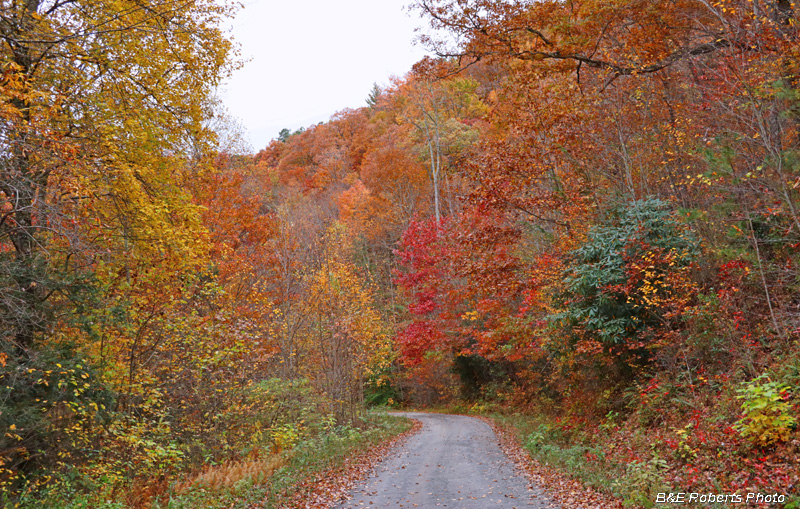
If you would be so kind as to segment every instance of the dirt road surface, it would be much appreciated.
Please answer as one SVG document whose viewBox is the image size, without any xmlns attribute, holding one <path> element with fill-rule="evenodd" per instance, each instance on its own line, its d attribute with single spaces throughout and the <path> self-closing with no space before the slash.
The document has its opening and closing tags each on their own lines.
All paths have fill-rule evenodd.
<svg viewBox="0 0 800 509">
<path fill-rule="evenodd" d="M 408 417 L 422 421 L 423 429 L 411 437 L 378 466 L 374 475 L 358 484 L 349 494 L 353 497 L 336 507 L 341 509 L 362 508 L 414 508 L 431 509 L 441 507 L 456 509 L 474 509 L 495 508 L 512 509 L 557 507 L 550 504 L 541 490 L 531 485 L 527 478 L 515 468 L 499 447 L 496 436 L 488 425 L 479 419 L 465 416 L 419 413 L 403 413 Z"/>
</svg>

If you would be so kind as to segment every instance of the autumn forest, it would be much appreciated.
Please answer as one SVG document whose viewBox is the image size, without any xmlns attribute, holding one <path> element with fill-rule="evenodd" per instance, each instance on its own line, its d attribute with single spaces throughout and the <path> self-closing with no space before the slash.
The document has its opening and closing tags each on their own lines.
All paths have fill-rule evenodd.
<svg viewBox="0 0 800 509">
<path fill-rule="evenodd" d="M 389 83 L 364 91 L 365 104 L 296 131 L 285 129 L 254 155 L 241 151 L 236 123 L 226 116 L 214 91 L 242 63 L 221 26 L 239 7 L 212 0 L 0 0 L 0 502 L 9 507 L 310 507 L 315 477 L 407 430 L 410 424 L 387 415 L 385 410 L 415 408 L 488 416 L 515 437 L 531 458 L 616 506 L 652 507 L 659 492 L 781 493 L 788 507 L 800 507 L 800 121 L 800 33 L 797 6 L 790 0 L 416 0 L 410 7 L 425 28 L 419 40 L 432 54 Z"/>
</svg>

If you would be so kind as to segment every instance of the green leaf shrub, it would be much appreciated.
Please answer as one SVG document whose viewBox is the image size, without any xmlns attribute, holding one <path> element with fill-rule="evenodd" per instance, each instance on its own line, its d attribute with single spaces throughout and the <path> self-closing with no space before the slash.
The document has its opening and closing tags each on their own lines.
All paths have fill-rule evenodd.
<svg viewBox="0 0 800 509">
<path fill-rule="evenodd" d="M 742 408 L 744 416 L 733 426 L 741 435 L 757 445 L 765 447 L 788 440 L 792 431 L 797 425 L 797 420 L 792 414 L 791 406 L 787 400 L 789 396 L 789 387 L 777 381 L 769 381 L 766 375 L 763 374 L 736 390 L 740 394 L 736 397 L 742 401 Z"/>
<path fill-rule="evenodd" d="M 555 328 L 565 330 L 573 339 L 571 347 L 583 338 L 597 341 L 605 349 L 614 348 L 618 351 L 643 348 L 642 342 L 649 338 L 653 329 L 664 326 L 666 320 L 679 313 L 692 293 L 693 287 L 688 272 L 700 251 L 700 244 L 693 232 L 671 212 L 669 204 L 657 199 L 646 199 L 633 202 L 613 211 L 607 223 L 590 229 L 586 242 L 571 254 L 571 261 L 564 275 L 563 290 L 555 298 L 563 311 L 550 316 Z"/>
</svg>

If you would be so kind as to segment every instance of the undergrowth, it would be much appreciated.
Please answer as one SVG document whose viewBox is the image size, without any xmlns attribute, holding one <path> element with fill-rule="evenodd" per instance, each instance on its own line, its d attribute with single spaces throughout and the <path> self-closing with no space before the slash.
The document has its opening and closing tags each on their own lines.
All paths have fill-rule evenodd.
<svg viewBox="0 0 800 509">
<path fill-rule="evenodd" d="M 617 497 L 627 507 L 708 507 L 702 503 L 656 504 L 658 493 L 739 494 L 745 497 L 750 493 L 768 495 L 775 493 L 785 496 L 785 504 L 767 505 L 771 507 L 800 507 L 800 497 L 793 491 L 791 479 L 797 479 L 796 446 L 788 443 L 779 448 L 756 447 L 727 427 L 714 434 L 712 418 L 697 418 L 685 427 L 678 428 L 666 423 L 659 427 L 644 428 L 639 426 L 637 413 L 632 413 L 625 421 L 612 413 L 599 424 L 586 421 L 574 425 L 568 420 L 543 413 L 527 414 L 502 412 L 488 404 L 493 411 L 485 412 L 480 408 L 460 405 L 454 409 L 463 413 L 484 414 L 514 433 L 528 454 L 541 465 L 571 476 L 587 486 Z M 742 506 L 738 504 L 715 503 L 714 508 L 724 509 Z M 705 413 L 705 409 L 698 409 L 696 414 Z"/>
<path fill-rule="evenodd" d="M 27 509 L 55 508 L 64 509 L 125 509 L 134 507 L 151 509 L 238 508 L 277 508 L 282 506 L 310 481 L 323 472 L 340 467 L 345 461 L 409 429 L 411 425 L 408 419 L 390 416 L 382 412 L 367 413 L 358 427 L 332 424 L 314 434 L 292 435 L 292 440 L 276 440 L 280 447 L 264 448 L 252 448 L 241 453 L 237 458 L 217 463 L 211 462 L 198 470 L 177 475 L 170 481 L 163 479 L 151 479 L 122 488 L 104 483 L 102 479 L 89 479 L 73 470 L 62 476 L 45 489 L 34 491 L 13 501 L 0 499 L 0 506 Z M 137 491 L 156 493 L 144 500 Z M 87 491 L 87 482 L 93 483 L 94 491 Z"/>
<path fill-rule="evenodd" d="M 279 508 L 308 482 L 322 472 L 340 467 L 345 460 L 409 429 L 409 420 L 382 414 L 369 415 L 364 427 L 337 426 L 324 434 L 298 442 L 295 447 L 280 454 L 278 462 L 266 465 L 270 473 L 245 476 L 233 483 L 214 489 L 199 485 L 179 494 L 174 492 L 166 503 L 155 506 L 172 509 L 209 508 Z"/>
</svg>

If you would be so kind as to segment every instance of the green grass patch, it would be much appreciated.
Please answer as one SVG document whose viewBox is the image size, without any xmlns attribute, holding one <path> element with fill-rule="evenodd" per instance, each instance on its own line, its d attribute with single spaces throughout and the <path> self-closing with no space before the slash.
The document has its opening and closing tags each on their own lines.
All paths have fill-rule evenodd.
<svg viewBox="0 0 800 509">
<path fill-rule="evenodd" d="M 165 505 L 155 506 L 172 509 L 207 508 L 243 508 L 247 507 L 276 508 L 290 500 L 301 486 L 323 472 L 341 467 L 346 459 L 367 450 L 411 428 L 411 420 L 383 413 L 370 415 L 363 428 L 339 426 L 325 434 L 301 441 L 292 449 L 282 453 L 283 464 L 268 475 L 260 476 L 256 474 L 238 480 L 233 485 L 215 489 L 199 486 L 180 494 L 173 494 Z"/>
<path fill-rule="evenodd" d="M 599 490 L 617 495 L 614 484 L 625 472 L 625 467 L 614 463 L 607 455 L 604 448 L 596 442 L 592 443 L 583 440 L 580 434 L 565 431 L 557 425 L 540 416 L 489 414 L 497 423 L 514 431 L 526 451 L 540 464 L 551 467 L 568 474 L 585 484 Z"/>
</svg>

